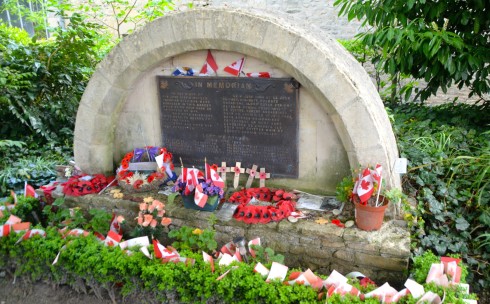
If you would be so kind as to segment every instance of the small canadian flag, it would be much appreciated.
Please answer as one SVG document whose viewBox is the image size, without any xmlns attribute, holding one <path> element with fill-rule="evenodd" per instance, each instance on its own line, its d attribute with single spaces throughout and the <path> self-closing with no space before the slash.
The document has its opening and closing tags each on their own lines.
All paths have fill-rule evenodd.
<svg viewBox="0 0 490 304">
<path fill-rule="evenodd" d="M 247 78 L 248 77 L 257 78 L 271 78 L 271 74 L 268 72 L 254 72 L 250 73 L 246 73 Z"/>
<path fill-rule="evenodd" d="M 235 76 L 239 76 L 239 75 L 242 70 L 244 62 L 244 58 L 241 58 L 241 59 L 235 62 L 234 62 L 230 65 L 225 67 L 224 70 L 226 72 Z"/>
<path fill-rule="evenodd" d="M 204 207 L 207 201 L 208 197 L 209 196 L 203 193 L 203 189 L 201 184 L 198 184 L 195 189 L 195 193 L 194 200 L 196 205 L 202 208 Z"/>
</svg>

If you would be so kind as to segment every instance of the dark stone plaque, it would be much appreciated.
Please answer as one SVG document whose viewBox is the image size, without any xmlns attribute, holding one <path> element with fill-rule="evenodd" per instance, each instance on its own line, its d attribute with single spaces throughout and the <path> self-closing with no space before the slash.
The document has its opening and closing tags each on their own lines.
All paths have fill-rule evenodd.
<svg viewBox="0 0 490 304">
<path fill-rule="evenodd" d="M 251 167 L 253 163 L 260 167 L 265 167 L 272 177 L 298 177 L 298 83 L 292 79 L 274 78 L 269 79 L 257 78 L 195 77 L 176 77 L 158 76 L 158 86 L 160 102 L 163 143 L 174 155 L 174 159 L 182 158 L 185 166 L 203 166 L 205 157 L 212 163 L 220 164 L 225 160 L 228 166 L 233 166 L 237 161 L 242 163 L 242 167 Z"/>
</svg>

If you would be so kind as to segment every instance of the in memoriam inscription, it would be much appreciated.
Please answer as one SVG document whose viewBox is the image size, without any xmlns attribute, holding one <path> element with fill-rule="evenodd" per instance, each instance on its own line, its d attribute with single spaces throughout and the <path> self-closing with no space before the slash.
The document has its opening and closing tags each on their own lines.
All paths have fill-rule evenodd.
<svg viewBox="0 0 490 304">
<path fill-rule="evenodd" d="M 191 77 L 176 77 L 158 76 L 158 86 L 160 102 L 163 143 L 174 155 L 175 160 L 182 156 L 185 165 L 203 166 L 205 156 L 209 163 L 219 164 L 225 160 L 228 166 L 234 165 L 237 161 L 242 162 L 242 167 L 250 167 L 254 164 L 263 167 L 275 177 L 298 177 L 298 83 L 292 79 L 276 78 L 267 79 L 259 78 Z"/>
</svg>

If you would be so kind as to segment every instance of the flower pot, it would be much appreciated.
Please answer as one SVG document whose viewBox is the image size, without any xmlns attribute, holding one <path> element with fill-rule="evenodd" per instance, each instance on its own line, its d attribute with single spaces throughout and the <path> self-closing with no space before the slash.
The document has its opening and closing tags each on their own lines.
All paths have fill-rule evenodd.
<svg viewBox="0 0 490 304">
<path fill-rule="evenodd" d="M 380 196 L 380 198 L 383 203 L 384 204 L 378 207 L 374 207 L 369 205 L 363 205 L 357 202 L 354 202 L 355 208 L 355 221 L 358 228 L 366 231 L 370 231 L 379 230 L 383 222 L 385 211 L 388 206 L 388 200 Z"/>
<path fill-rule="evenodd" d="M 207 211 L 211 212 L 215 210 L 217 208 L 219 200 L 217 195 L 212 196 L 208 197 L 208 199 L 206 203 L 202 208 L 195 204 L 194 199 L 194 195 L 182 195 L 182 198 L 184 203 L 184 207 L 188 209 L 191 209 L 203 211 Z"/>
</svg>

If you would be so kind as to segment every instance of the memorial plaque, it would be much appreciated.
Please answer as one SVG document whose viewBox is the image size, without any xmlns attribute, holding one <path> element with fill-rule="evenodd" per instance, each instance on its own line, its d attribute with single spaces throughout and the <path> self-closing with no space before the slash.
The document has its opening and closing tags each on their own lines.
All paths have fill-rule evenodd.
<svg viewBox="0 0 490 304">
<path fill-rule="evenodd" d="M 205 156 L 209 163 L 221 164 L 222 160 L 232 165 L 237 161 L 247 168 L 255 164 L 259 167 L 265 167 L 272 177 L 298 177 L 298 91 L 299 85 L 294 79 L 274 78 L 267 79 L 259 78 L 192 77 L 158 76 L 158 86 L 160 102 L 163 145 L 174 154 L 174 159 L 182 158 L 185 165 L 203 166 Z"/>
</svg>

